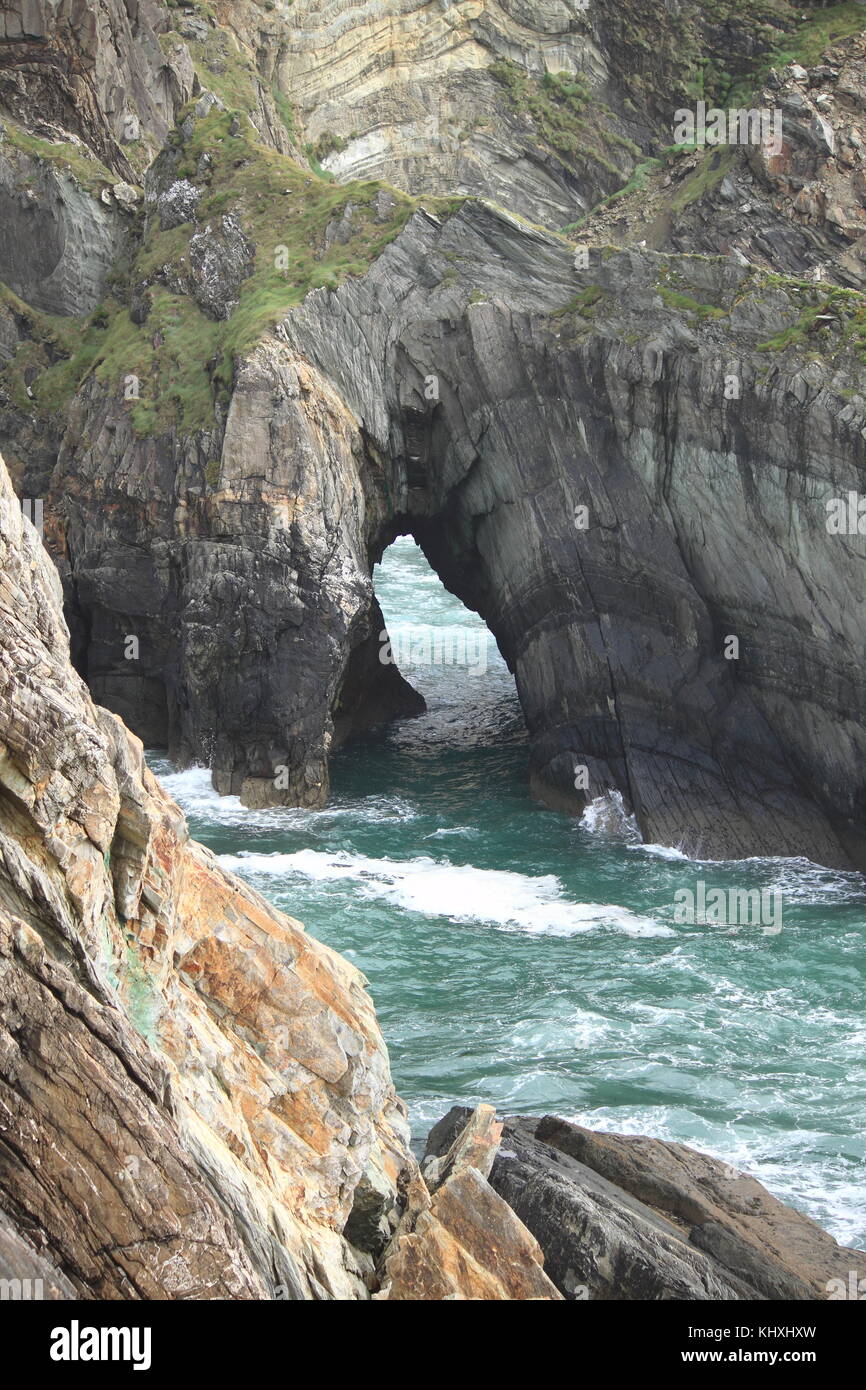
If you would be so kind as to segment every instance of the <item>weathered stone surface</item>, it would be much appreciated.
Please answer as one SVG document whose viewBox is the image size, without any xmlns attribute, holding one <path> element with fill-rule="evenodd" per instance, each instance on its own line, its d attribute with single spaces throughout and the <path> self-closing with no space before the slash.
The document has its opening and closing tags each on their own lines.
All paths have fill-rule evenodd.
<svg viewBox="0 0 866 1390">
<path fill-rule="evenodd" d="M 192 278 L 192 296 L 205 313 L 216 319 L 228 319 L 237 304 L 241 285 L 251 272 L 254 259 L 254 247 L 234 217 L 225 214 L 216 225 L 208 224 L 195 233 L 190 239 L 189 254 Z"/>
<path fill-rule="evenodd" d="M 866 214 L 861 193 L 866 165 L 866 84 L 863 79 L 866 35 L 860 32 L 831 47 L 822 62 L 808 70 L 795 63 L 773 78 L 752 104 L 780 126 L 761 143 L 705 150 L 679 158 L 670 168 L 651 172 L 640 191 L 592 214 L 582 231 L 588 240 L 647 245 L 656 249 L 744 254 L 750 262 L 784 273 L 862 289 L 866 283 Z"/>
<path fill-rule="evenodd" d="M 117 1298 L 366 1298 L 373 1264 L 342 1236 L 360 1183 L 376 1186 L 383 1218 L 397 1208 L 400 1174 L 414 1172 L 402 1107 L 396 1098 L 371 1002 L 357 971 L 220 868 L 212 854 L 189 841 L 183 817 L 145 768 L 140 745 L 114 716 L 96 707 L 70 665 L 57 575 L 0 467 L 0 1208 L 47 1260 L 63 1269 L 77 1295 Z"/>
<path fill-rule="evenodd" d="M 685 1146 L 642 1137 L 596 1133 L 553 1117 L 540 1118 L 507 1118 L 489 1181 L 540 1243 L 547 1273 L 566 1299 L 639 1300 L 808 1300 L 826 1298 L 829 1280 L 846 1277 L 864 1253 L 843 1248 L 811 1220 L 772 1197 L 759 1182 Z M 430 1133 L 424 1167 L 452 1146 L 471 1114 L 467 1107 L 456 1107 Z"/>
<path fill-rule="evenodd" d="M 451 1173 L 467 1166 L 474 1168 L 484 1179 L 488 1177 L 498 1150 L 502 1131 L 502 1123 L 497 1121 L 494 1107 L 483 1103 L 475 1109 L 465 1127 L 444 1154 L 437 1158 L 433 1146 L 435 1139 L 435 1127 L 428 1139 L 428 1150 L 432 1155 L 423 1167 L 423 1177 L 428 1188 L 433 1191 L 443 1183 Z"/>
<path fill-rule="evenodd" d="M 426 1180 L 417 1179 L 409 1188 L 406 1211 L 384 1258 L 382 1288 L 375 1298 L 401 1301 L 460 1300 L 557 1300 L 560 1296 L 544 1272 L 542 1253 L 535 1239 L 485 1180 L 483 1169 L 489 1169 L 495 1155 L 499 1131 L 492 1107 L 484 1105 L 470 1115 L 464 1131 L 457 1134 L 440 1166 L 428 1166 Z M 432 1197 L 425 1183 L 432 1184 Z"/>
<path fill-rule="evenodd" d="M 194 221 L 201 193 L 188 179 L 177 179 L 170 183 L 160 195 L 157 201 L 157 212 L 162 230 L 170 230 L 184 223 Z"/>
<path fill-rule="evenodd" d="M 123 246 L 128 228 L 128 218 L 95 198 L 65 172 L 0 144 L 0 278 L 21 298 L 39 310 L 60 315 L 82 315 L 94 309 L 101 298 L 106 279 Z"/>
<path fill-rule="evenodd" d="M 0 80 L 0 104 L 28 125 L 46 122 L 82 138 L 101 160 L 123 178 L 129 178 L 135 164 L 162 143 L 179 107 L 191 97 L 195 76 L 188 56 L 162 51 L 159 38 L 169 27 L 168 10 L 154 0 L 96 0 L 83 6 L 73 0 L 9 0 L 0 16 L 0 35 L 15 41 L 6 45 Z M 137 151 L 135 142 L 141 140 L 144 148 Z"/>
<path fill-rule="evenodd" d="M 275 66 L 276 81 L 297 107 L 307 141 L 322 149 L 323 166 L 340 180 L 377 177 L 415 193 L 465 192 L 491 199 L 536 223 L 557 227 L 572 222 L 627 178 L 648 140 L 671 144 L 670 120 L 703 53 L 731 74 L 745 69 L 769 40 L 756 15 L 730 8 L 720 17 L 714 7 L 657 7 L 651 14 L 631 0 L 590 7 L 578 0 L 500 0 L 444 6 L 420 0 L 392 0 L 360 10 L 348 0 L 295 0 Z M 577 80 L 585 93 L 578 114 L 559 98 L 554 76 L 567 85 Z M 551 131 L 538 113 L 547 109 L 555 126 Z M 505 80 L 496 77 L 496 63 L 505 67 Z"/>
</svg>

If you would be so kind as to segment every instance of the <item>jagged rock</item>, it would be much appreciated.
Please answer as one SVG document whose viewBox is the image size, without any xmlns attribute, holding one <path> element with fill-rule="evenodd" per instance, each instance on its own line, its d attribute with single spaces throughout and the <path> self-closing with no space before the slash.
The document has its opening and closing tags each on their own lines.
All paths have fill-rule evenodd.
<svg viewBox="0 0 866 1390">
<path fill-rule="evenodd" d="M 534 1238 L 486 1181 L 484 1171 L 493 1162 L 499 1135 L 492 1106 L 480 1106 L 469 1120 L 465 1134 L 458 1134 L 434 1180 L 432 1194 L 419 1178 L 408 1193 L 406 1213 L 384 1257 L 382 1289 L 375 1298 L 401 1301 L 458 1300 L 558 1300 L 561 1296 L 543 1270 L 542 1252 Z"/>
<path fill-rule="evenodd" d="M 826 157 L 832 156 L 835 151 L 835 137 L 832 125 L 823 117 L 815 114 L 810 123 L 809 129 L 820 152 Z"/>
<path fill-rule="evenodd" d="M 828 1281 L 846 1276 L 863 1252 L 842 1248 L 813 1221 L 776 1200 L 755 1180 L 685 1146 L 642 1137 L 597 1133 L 552 1117 L 506 1119 L 489 1181 L 539 1241 L 548 1274 L 566 1299 L 641 1300 L 807 1300 L 827 1297 Z M 454 1107 L 429 1135 L 424 1169 L 455 1142 L 471 1112 L 465 1107 Z"/>
<path fill-rule="evenodd" d="M 195 220 L 197 210 L 201 195 L 200 190 L 187 179 L 178 179 L 171 183 L 157 198 L 157 209 L 162 229 L 167 230 Z"/>
<path fill-rule="evenodd" d="M 359 1184 L 377 1188 L 381 1211 L 397 1221 L 400 1186 L 416 1172 L 371 1003 L 357 971 L 220 868 L 212 854 L 189 841 L 184 818 L 144 766 L 141 747 L 116 717 L 96 707 L 70 666 L 58 577 L 0 466 L 0 1209 L 0 1259 L 13 1265 L 9 1277 L 46 1276 L 59 1296 L 126 1298 L 367 1298 L 371 1268 L 343 1236 Z M 10 1223 L 62 1277 L 56 1276 L 2 1239 Z"/>
<path fill-rule="evenodd" d="M 116 183 L 112 188 L 112 192 L 115 199 L 124 209 L 131 211 L 141 202 L 141 195 L 139 190 L 124 182 Z"/>
<path fill-rule="evenodd" d="M 362 279 L 310 295 L 240 365 L 222 439 L 168 441 L 157 452 L 133 436 L 123 403 L 90 382 L 73 411 L 52 488 L 64 526 L 70 596 L 90 643 L 81 655 L 98 696 L 181 761 L 208 759 L 218 788 L 250 803 L 324 804 L 333 742 L 364 722 L 345 718 L 345 708 L 411 713 L 412 699 L 382 662 L 369 565 L 398 530 L 411 530 L 448 587 L 486 619 L 514 673 L 531 738 L 533 787 L 551 805 L 580 810 L 574 766 L 588 768 L 588 796 L 619 790 L 645 837 L 707 858 L 800 853 L 827 864 L 864 864 L 863 786 L 866 704 L 858 635 L 862 538 L 828 535 L 825 502 L 862 482 L 866 445 L 856 394 L 861 364 L 846 352 L 800 392 L 800 359 L 776 358 L 761 346 L 797 322 L 800 311 L 782 289 L 764 285 L 733 258 L 669 260 L 644 251 L 594 252 L 589 270 L 575 269 L 571 247 L 490 207 L 470 202 L 444 222 L 418 213 Z M 122 656 L 131 612 L 146 655 L 134 674 Z M 218 490 L 202 504 L 203 458 L 221 457 Z M 115 504 L 94 512 L 87 500 L 97 480 Z M 739 660 L 724 656 L 727 634 L 739 635 Z M 575 526 L 579 506 L 588 507 L 586 531 Z M 736 399 L 725 396 L 730 372 L 739 384 Z M 161 701 L 163 726 L 149 721 Z"/>
<path fill-rule="evenodd" d="M 14 1227 L 4 1213 L 0 1211 L 0 1296 L 3 1300 L 22 1301 L 47 1299 L 53 1301 L 76 1298 L 76 1291 L 66 1276 L 32 1246 Z"/>
<path fill-rule="evenodd" d="M 684 182 L 673 201 L 664 186 L 664 169 L 650 172 L 639 191 L 608 208 L 597 209 L 588 219 L 582 233 L 591 239 L 633 244 L 643 240 L 656 249 L 725 253 L 735 247 L 752 262 L 789 275 L 805 276 L 820 266 L 827 281 L 858 288 L 866 287 L 866 267 L 861 250 L 866 227 L 854 186 L 860 153 L 856 144 L 852 163 L 844 149 L 843 131 L 862 122 L 866 104 L 866 85 L 863 81 L 866 35 L 861 32 L 843 39 L 830 50 L 839 65 L 820 64 L 808 71 L 796 64 L 765 92 L 761 104 L 782 118 L 780 150 L 773 141 L 754 146 L 707 149 L 697 156 L 679 157 L 673 171 Z M 791 199 L 807 184 L 819 204 L 843 209 L 843 220 L 826 225 L 822 216 L 791 210 Z"/>
<path fill-rule="evenodd" d="M 188 252 L 191 275 L 191 294 L 204 312 L 216 319 L 228 319 L 237 303 L 241 285 L 252 272 L 255 255 L 255 249 L 232 214 L 225 214 L 216 225 L 208 224 L 191 236 Z"/>
<path fill-rule="evenodd" d="M 28 124 L 34 114 L 82 137 L 99 158 L 121 178 L 132 180 L 131 146 L 142 140 L 150 150 L 162 143 L 174 119 L 175 111 L 191 97 L 195 77 L 188 51 L 164 53 L 159 38 L 168 26 L 166 8 L 152 0 L 137 0 L 133 5 L 120 0 L 93 0 L 83 10 L 75 4 L 57 4 L 50 0 L 11 0 L 0 17 L 0 32 L 16 41 L 7 45 L 0 80 L 0 102 Z"/>
</svg>

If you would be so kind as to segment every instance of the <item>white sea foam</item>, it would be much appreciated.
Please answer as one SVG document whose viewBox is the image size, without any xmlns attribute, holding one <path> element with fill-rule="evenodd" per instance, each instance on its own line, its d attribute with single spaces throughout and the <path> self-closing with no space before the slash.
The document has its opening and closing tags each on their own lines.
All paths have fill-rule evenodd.
<svg viewBox="0 0 866 1390">
<path fill-rule="evenodd" d="M 369 797 L 344 805 L 334 803 L 321 810 L 281 807 L 273 807 L 253 810 L 244 806 L 237 796 L 222 796 L 212 787 L 210 771 L 202 767 L 195 767 L 179 772 L 168 770 L 172 766 L 164 761 L 150 760 L 152 767 L 166 791 L 177 801 L 187 816 L 205 820 L 211 824 L 255 830 L 277 829 L 322 828 L 332 821 L 347 818 L 354 822 L 400 822 L 415 818 L 418 812 L 411 803 L 400 797 Z"/>
<path fill-rule="evenodd" d="M 375 859 L 343 852 L 329 853 L 307 849 L 296 852 L 267 854 L 252 852 L 220 856 L 224 867 L 251 876 L 275 877 L 296 875 L 318 882 L 352 881 L 361 897 L 388 901 L 408 911 L 466 922 L 476 922 L 533 934 L 564 936 L 600 929 L 614 930 L 635 937 L 675 936 L 673 929 L 616 905 L 571 902 L 565 897 L 560 881 L 553 875 L 533 877 L 509 871 L 489 870 L 421 857 L 406 861 Z"/>
<path fill-rule="evenodd" d="M 588 802 L 581 818 L 581 826 L 590 834 L 627 843 L 632 843 L 641 838 L 634 815 L 627 813 L 624 806 L 622 794 L 618 791 L 610 790 Z"/>
</svg>

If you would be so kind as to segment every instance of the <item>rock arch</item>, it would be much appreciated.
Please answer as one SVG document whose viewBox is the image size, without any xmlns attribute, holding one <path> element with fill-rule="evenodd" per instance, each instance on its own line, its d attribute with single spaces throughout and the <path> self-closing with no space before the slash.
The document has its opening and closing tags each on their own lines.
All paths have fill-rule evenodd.
<svg viewBox="0 0 866 1390">
<path fill-rule="evenodd" d="M 172 752 L 183 760 L 209 760 L 218 790 L 239 793 L 247 803 L 323 804 L 329 752 L 358 725 L 417 708 L 417 699 L 395 671 L 376 661 L 381 617 L 370 580 L 372 566 L 397 531 L 411 531 L 447 587 L 486 620 L 513 672 L 530 733 L 532 784 L 551 805 L 576 810 L 575 766 L 587 767 L 590 794 L 615 786 L 635 812 L 644 837 L 711 858 L 802 853 L 829 865 L 864 864 L 861 538 L 833 547 L 824 524 L 823 496 L 864 480 L 864 422 L 818 379 L 771 363 L 757 351 L 780 304 L 746 269 L 729 261 L 594 250 L 589 269 L 576 271 L 568 244 L 484 204 L 469 203 L 445 222 L 420 212 L 363 278 L 311 294 L 241 364 L 221 438 L 136 441 L 112 400 L 85 388 L 54 481 L 65 497 L 68 572 L 79 606 L 99 609 L 102 623 L 127 621 L 134 595 L 149 595 L 141 649 L 168 690 Z M 743 383 L 740 398 L 727 400 L 723 384 L 733 369 Z M 739 659 L 725 659 L 725 638 L 738 636 Z M 680 299 L 662 293 L 673 269 Z"/>
</svg>

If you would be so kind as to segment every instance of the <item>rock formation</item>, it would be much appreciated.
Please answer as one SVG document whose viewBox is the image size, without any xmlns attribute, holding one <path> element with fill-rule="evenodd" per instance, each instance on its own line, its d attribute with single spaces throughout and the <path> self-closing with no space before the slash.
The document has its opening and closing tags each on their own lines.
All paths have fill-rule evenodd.
<svg viewBox="0 0 866 1390">
<path fill-rule="evenodd" d="M 43 1297 L 119 1299 L 351 1299 L 416 1297 L 403 1270 L 409 1244 L 425 1268 L 440 1270 L 425 1298 L 558 1298 L 542 1269 L 538 1245 L 511 1210 L 484 1182 L 483 1159 L 466 1141 L 442 1185 L 429 1194 L 408 1146 L 405 1109 L 393 1091 L 386 1052 L 360 972 L 219 867 L 211 853 L 188 839 L 184 818 L 143 764 L 141 745 L 115 716 L 96 706 L 69 664 L 59 580 L 32 526 L 25 520 L 0 459 L 0 1279 L 40 1281 Z M 475 1123 L 492 1157 L 498 1133 L 489 1106 Z"/>
<path fill-rule="evenodd" d="M 819 62 L 807 68 L 796 64 L 766 74 L 766 85 L 749 100 L 750 107 L 779 122 L 780 148 L 772 141 L 672 153 L 647 165 L 639 188 L 594 211 L 580 230 L 587 240 L 646 245 L 654 249 L 731 254 L 782 273 L 862 289 L 866 281 L 866 35 L 859 32 L 829 47 Z"/>
<path fill-rule="evenodd" d="M 104 26 L 80 32 L 62 9 L 33 22 L 2 75 L 9 218 L 46 245 L 42 299 L 15 245 L 2 254 L 0 439 L 19 495 L 45 500 L 46 537 L 64 581 L 74 660 L 96 699 L 181 763 L 208 762 L 217 788 L 251 804 L 323 805 L 331 750 L 360 727 L 421 709 L 419 698 L 382 655 L 382 620 L 371 584 L 372 566 L 396 533 L 413 532 L 448 587 L 486 619 L 514 673 L 530 734 L 532 786 L 551 805 L 577 811 L 598 792 L 618 790 L 646 838 L 709 857 L 802 853 L 829 865 L 864 865 L 864 702 L 859 531 L 829 532 L 826 506 L 863 487 L 865 410 L 861 389 L 864 304 L 856 294 L 783 276 L 825 259 L 840 283 L 859 284 L 859 41 L 848 38 L 831 64 L 767 78 L 785 114 L 786 143 L 775 163 L 760 149 L 676 156 L 668 212 L 655 244 L 722 251 L 711 258 L 601 245 L 602 234 L 640 239 L 627 189 L 577 245 L 483 199 L 437 196 L 459 185 L 524 209 L 544 198 L 516 179 L 507 200 L 496 172 L 527 137 L 490 96 L 492 82 L 522 101 L 536 135 L 564 130 L 585 98 L 566 89 L 569 73 L 590 83 L 592 114 L 612 140 L 656 143 L 696 61 L 714 71 L 727 44 L 733 80 L 773 46 L 751 12 L 685 21 L 681 41 L 640 61 L 642 10 L 630 0 L 617 21 L 577 6 L 378 10 L 350 48 L 344 8 L 266 12 L 242 3 L 208 12 L 141 5 L 122 18 L 100 0 L 119 36 L 108 60 Z M 535 152 L 534 175 L 588 205 L 601 195 L 578 157 Z M 66 76 L 38 117 L 25 93 L 42 89 L 47 51 Z M 449 120 L 467 121 L 480 102 L 489 113 L 448 164 Z M 415 38 L 403 72 L 382 76 L 382 56 L 408 26 Z M 747 245 L 746 180 L 763 230 Z M 820 182 L 814 206 L 848 209 L 819 226 L 806 204 Z M 122 90 L 142 109 L 138 128 L 123 125 Z M 103 302 L 84 323 L 72 318 L 103 286 Z M 366 179 L 371 171 L 403 180 L 407 194 Z M 105 268 L 113 246 L 126 248 L 108 284 Z M 90 73 L 88 104 L 77 102 L 82 71 Z M 322 160 L 349 182 L 321 178 Z"/>
<path fill-rule="evenodd" d="M 447 586 L 488 623 L 514 675 L 529 730 L 532 787 L 551 806 L 579 812 L 589 796 L 616 789 L 646 837 L 700 855 L 805 854 L 825 864 L 866 867 L 866 733 L 859 493 L 866 492 L 864 38 L 848 14 L 818 62 L 774 64 L 774 52 L 803 27 L 788 0 L 657 7 L 644 0 L 491 0 L 446 6 L 391 0 L 372 6 L 137 0 L 5 0 L 0 6 L 0 447 L 0 532 L 0 1266 L 42 1280 L 51 1297 L 560 1299 L 577 1297 L 813 1297 L 842 1259 L 830 1240 L 753 1185 L 678 1147 L 588 1134 L 555 1120 L 508 1122 L 504 1149 L 490 1108 L 440 1127 L 424 1177 L 419 1174 L 363 977 L 190 843 L 182 816 L 145 768 L 140 740 L 211 768 L 215 786 L 249 804 L 324 805 L 332 750 L 359 729 L 424 708 L 385 652 L 371 569 L 396 534 L 413 533 Z M 784 116 L 781 148 L 671 149 L 674 107 L 739 91 Z M 61 580 L 20 511 L 21 498 L 44 504 L 44 538 Z"/>
<path fill-rule="evenodd" d="M 486 1151 L 485 1174 L 493 1191 L 505 1200 L 540 1244 L 546 1274 L 568 1300 L 774 1300 L 793 1301 L 825 1299 L 832 1279 L 847 1285 L 849 1270 L 863 1264 L 864 1252 L 841 1247 L 811 1220 L 776 1200 L 756 1180 L 688 1147 L 642 1137 L 594 1132 L 553 1117 L 506 1119 Z M 471 1110 L 457 1106 L 431 1130 L 422 1171 L 431 1182 L 451 1149 L 459 1146 L 472 1127 Z"/>
<path fill-rule="evenodd" d="M 349 1244 L 343 1233 L 355 1210 L 376 1205 L 376 1222 L 396 1203 L 399 1174 L 409 1166 L 404 1111 L 393 1092 L 385 1050 L 360 973 L 219 868 L 211 853 L 189 841 L 183 817 L 144 766 L 140 743 L 92 699 L 70 666 L 57 575 L 0 467 L 0 1128 L 0 1204 L 28 1244 L 81 1295 L 105 1297 L 364 1297 L 373 1258 Z"/>
</svg>

